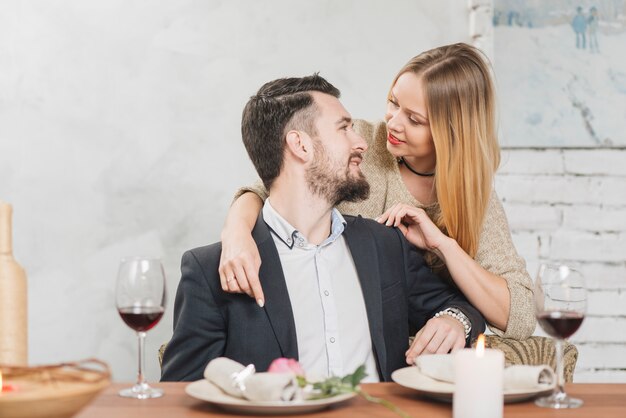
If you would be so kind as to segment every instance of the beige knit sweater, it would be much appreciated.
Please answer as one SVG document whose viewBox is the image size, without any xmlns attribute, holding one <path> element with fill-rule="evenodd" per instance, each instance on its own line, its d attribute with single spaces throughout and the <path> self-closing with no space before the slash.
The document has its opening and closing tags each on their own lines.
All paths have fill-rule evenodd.
<svg viewBox="0 0 626 418">
<path fill-rule="evenodd" d="M 507 219 L 499 199 L 494 190 L 486 213 L 475 260 L 485 269 L 505 279 L 510 292 L 510 312 L 507 328 L 505 332 L 490 325 L 490 329 L 496 334 L 507 338 L 524 339 L 530 336 L 534 331 L 536 322 L 534 312 L 532 282 L 525 268 L 525 262 L 517 253 L 512 242 Z M 384 122 L 374 123 L 358 120 L 354 123 L 356 131 L 367 141 L 369 149 L 365 154 L 361 167 L 371 187 L 370 196 L 367 200 L 356 203 L 341 203 L 338 208 L 342 213 L 374 218 L 381 214 L 396 203 L 407 203 L 424 209 L 431 218 L 440 210 L 438 203 L 426 206 L 417 201 L 407 189 L 402 180 L 397 161 L 386 149 L 386 127 Z M 253 186 L 240 189 L 236 197 L 249 190 L 265 199 L 268 194 L 259 181 Z"/>
</svg>

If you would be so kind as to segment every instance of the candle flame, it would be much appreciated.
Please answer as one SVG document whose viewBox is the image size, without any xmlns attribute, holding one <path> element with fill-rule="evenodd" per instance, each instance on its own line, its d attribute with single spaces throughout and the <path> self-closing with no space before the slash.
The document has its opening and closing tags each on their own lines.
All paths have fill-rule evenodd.
<svg viewBox="0 0 626 418">
<path fill-rule="evenodd" d="M 484 334 L 480 334 L 478 337 L 476 345 L 476 354 L 479 358 L 484 356 L 485 348 L 485 339 Z"/>
</svg>

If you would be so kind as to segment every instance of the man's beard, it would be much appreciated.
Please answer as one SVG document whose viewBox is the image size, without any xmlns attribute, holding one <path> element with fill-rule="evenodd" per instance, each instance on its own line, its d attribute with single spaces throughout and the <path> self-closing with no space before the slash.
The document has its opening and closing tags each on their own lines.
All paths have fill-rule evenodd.
<svg viewBox="0 0 626 418">
<path fill-rule="evenodd" d="M 342 202 L 357 202 L 367 199 L 369 195 L 370 186 L 362 172 L 359 171 L 357 176 L 353 175 L 350 170 L 350 160 L 355 157 L 361 157 L 363 154 L 356 152 L 351 154 L 346 164 L 345 168 L 339 168 L 333 167 L 333 163 L 324 147 L 319 140 L 314 140 L 314 149 L 316 161 L 312 165 L 306 172 L 306 178 L 308 186 L 313 193 L 324 198 L 334 206 Z"/>
</svg>

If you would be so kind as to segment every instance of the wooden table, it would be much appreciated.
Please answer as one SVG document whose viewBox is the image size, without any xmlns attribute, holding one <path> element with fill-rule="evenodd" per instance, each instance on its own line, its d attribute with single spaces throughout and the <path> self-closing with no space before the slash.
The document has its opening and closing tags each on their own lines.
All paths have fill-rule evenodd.
<svg viewBox="0 0 626 418">
<path fill-rule="evenodd" d="M 243 417 L 240 415 L 228 414 L 202 401 L 197 400 L 185 394 L 184 389 L 186 383 L 158 383 L 153 386 L 163 388 L 167 394 L 161 398 L 141 401 L 119 397 L 116 392 L 130 384 L 113 384 L 102 393 L 74 418 L 176 418 Z M 572 395 L 583 399 L 585 403 L 582 408 L 567 410 L 553 410 L 536 407 L 533 402 L 504 405 L 504 418 L 555 418 L 559 417 L 574 418 L 590 417 L 595 418 L 626 418 L 626 384 L 571 384 L 566 386 L 566 391 Z M 393 383 L 363 384 L 363 389 L 368 393 L 391 401 L 415 418 L 425 418 L 452 417 L 451 404 L 438 403 L 417 397 L 413 391 Z M 373 418 L 398 417 L 382 406 L 372 404 L 359 397 L 337 406 L 317 413 L 300 415 L 307 418 L 369 417 Z"/>
</svg>

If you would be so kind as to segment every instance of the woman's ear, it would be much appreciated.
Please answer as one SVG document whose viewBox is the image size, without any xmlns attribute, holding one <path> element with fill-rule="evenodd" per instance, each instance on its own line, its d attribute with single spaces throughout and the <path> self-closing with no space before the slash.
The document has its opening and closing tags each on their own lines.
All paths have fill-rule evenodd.
<svg viewBox="0 0 626 418">
<path fill-rule="evenodd" d="M 286 141 L 287 149 L 291 155 L 298 159 L 303 161 L 307 161 L 311 158 L 312 154 L 312 141 L 308 134 L 304 132 L 295 130 L 292 130 L 287 133 L 286 137 Z"/>
</svg>

